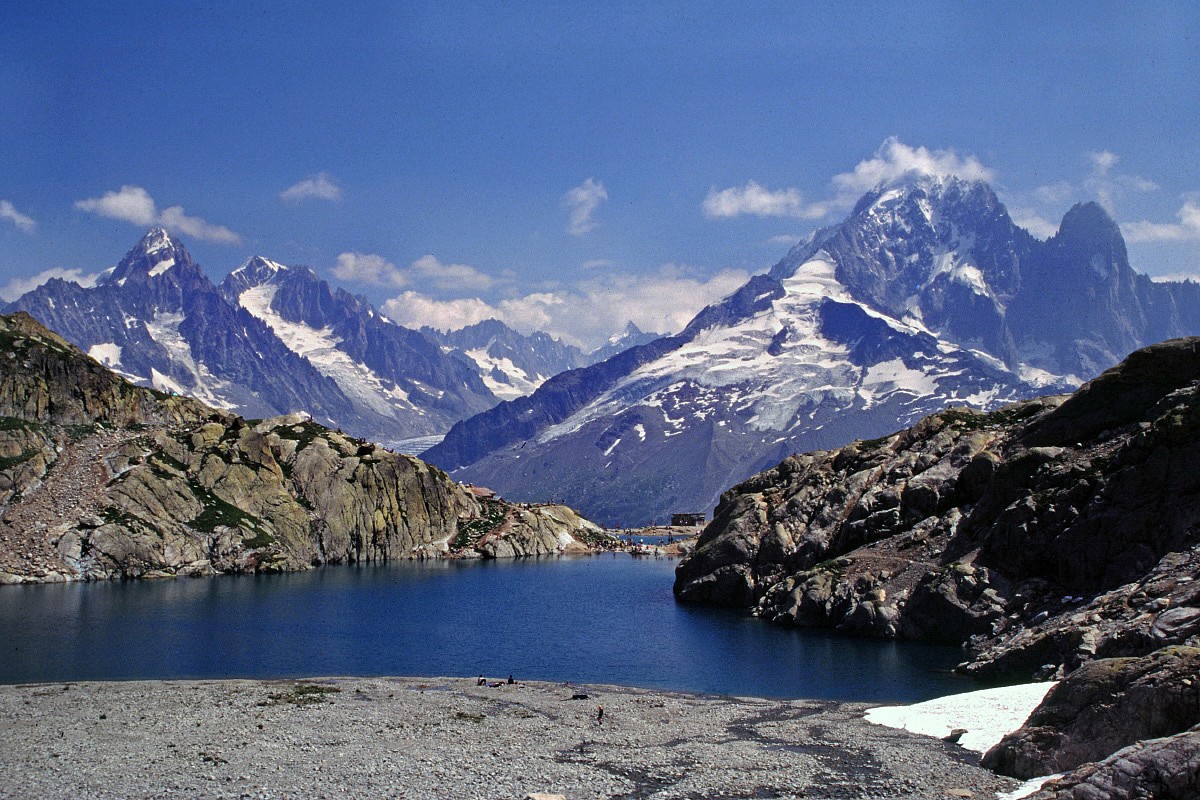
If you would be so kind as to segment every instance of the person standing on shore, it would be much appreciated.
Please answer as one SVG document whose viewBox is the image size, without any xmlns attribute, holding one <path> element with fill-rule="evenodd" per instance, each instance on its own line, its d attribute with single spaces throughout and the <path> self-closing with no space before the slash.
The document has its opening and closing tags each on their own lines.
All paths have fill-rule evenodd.
<svg viewBox="0 0 1200 800">
<path fill-rule="evenodd" d="M 602 704 L 598 705 L 597 712 L 597 724 L 602 726 L 604 714 L 604 709 Z"/>
</svg>

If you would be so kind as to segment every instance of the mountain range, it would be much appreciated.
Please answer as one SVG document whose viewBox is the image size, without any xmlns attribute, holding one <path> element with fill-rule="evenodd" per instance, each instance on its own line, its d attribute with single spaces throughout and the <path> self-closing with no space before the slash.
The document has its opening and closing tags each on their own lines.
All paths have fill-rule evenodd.
<svg viewBox="0 0 1200 800">
<path fill-rule="evenodd" d="M 55 278 L 14 301 L 5 311 L 26 311 L 102 363 L 137 383 L 195 397 L 211 405 L 256 418 L 301 411 L 327 425 L 385 443 L 443 434 L 454 422 L 534 389 L 550 375 L 588 362 L 588 355 L 543 333 L 523 335 L 494 320 L 451 333 L 411 330 L 389 320 L 362 298 L 330 285 L 306 267 L 289 267 L 259 256 L 249 259 L 216 286 L 179 242 L 161 228 L 149 232 L 114 268 L 103 273 L 91 287 Z"/>
<path fill-rule="evenodd" d="M 625 351 L 603 362 L 553 377 L 530 395 L 505 402 L 459 423 L 423 457 L 463 479 L 492 486 L 513 499 L 568 498 L 591 518 L 613 526 L 662 521 L 672 512 L 710 510 L 724 489 L 795 452 L 825 449 L 889 433 L 948 406 L 965 405 L 986 409 L 1038 395 L 1072 389 L 1140 346 L 1174 336 L 1200 332 L 1200 284 L 1156 283 L 1132 270 L 1118 226 L 1099 205 L 1090 202 L 1070 208 L 1055 236 L 1043 242 L 1016 225 L 991 188 L 984 182 L 911 174 L 864 195 L 843 223 L 816 231 L 770 270 L 697 315 L 682 333 Z"/>
</svg>

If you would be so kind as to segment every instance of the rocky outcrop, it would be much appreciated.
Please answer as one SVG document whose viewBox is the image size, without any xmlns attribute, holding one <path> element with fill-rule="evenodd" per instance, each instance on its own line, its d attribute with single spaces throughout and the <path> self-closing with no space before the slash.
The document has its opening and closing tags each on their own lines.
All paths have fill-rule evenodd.
<svg viewBox="0 0 1200 800">
<path fill-rule="evenodd" d="M 323 427 L 301 414 L 254 422 L 187 400 L 132 386 L 43 329 L 27 316 L 0 318 L 0 335 L 13 339 L 9 352 L 21 353 L 0 367 L 0 451 L 0 582 L 90 579 L 306 569 L 316 564 L 450 556 L 499 557 L 585 551 L 608 540 L 607 534 L 563 506 L 518 506 L 472 492 L 421 461 Z"/>
<path fill-rule="evenodd" d="M 1054 782 L 1047 784 L 1041 791 L 1029 796 L 1031 800 L 1142 800 L 1147 797 L 1156 800 L 1193 800 L 1200 795 L 1200 730 L 1194 730 L 1166 738 L 1143 741 L 1123 749 L 1096 763 L 1090 763 Z"/>
<path fill-rule="evenodd" d="M 794 456 L 727 492 L 696 548 L 677 568 L 675 591 L 680 600 L 742 605 L 759 617 L 787 624 L 825 626 L 874 636 L 915 638 L 965 645 L 964 673 L 994 679 L 1064 678 L 1026 725 L 987 757 L 997 769 L 1026 778 L 1108 759 L 1078 780 L 1067 797 L 1109 797 L 1094 786 L 1126 786 L 1141 769 L 1145 786 L 1195 786 L 1195 763 L 1169 761 L 1196 744 L 1186 736 L 1167 745 L 1146 745 L 1124 760 L 1109 758 L 1119 748 L 1147 739 L 1179 734 L 1200 722 L 1200 582 L 1200 339 L 1179 339 L 1140 350 L 1069 397 L 1024 402 L 990 413 L 951 408 L 895 435 L 838 449 Z M 1195 796 L 1180 794 L 1110 796 Z"/>
<path fill-rule="evenodd" d="M 1200 649 L 1193 647 L 1167 647 L 1141 658 L 1102 659 L 1087 663 L 1058 683 L 1020 729 L 1011 733 L 985 755 L 983 765 L 1009 776 L 1025 778 L 1070 771 L 1088 762 L 1099 761 L 1122 748 L 1142 740 L 1160 738 L 1184 732 L 1200 722 Z"/>
<path fill-rule="evenodd" d="M 991 413 L 952 408 L 890 437 L 792 457 L 727 492 L 695 550 L 677 569 L 676 592 L 679 599 L 749 606 L 756 615 L 779 622 L 834 627 L 855 632 L 969 644 L 966 672 L 996 678 L 1068 671 L 1093 658 L 1144 655 L 1165 645 L 1189 642 L 1200 630 L 1200 586 L 1193 586 L 1200 519 L 1200 340 L 1183 338 L 1144 349 L 1066 398 L 1049 398 L 1017 404 Z"/>
</svg>

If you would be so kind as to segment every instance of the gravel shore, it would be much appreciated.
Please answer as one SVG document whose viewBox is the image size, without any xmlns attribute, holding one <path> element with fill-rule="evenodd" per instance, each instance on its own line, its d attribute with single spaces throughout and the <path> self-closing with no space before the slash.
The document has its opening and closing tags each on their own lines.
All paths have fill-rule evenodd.
<svg viewBox="0 0 1200 800">
<path fill-rule="evenodd" d="M 976 767 L 977 755 L 939 740 L 868 723 L 862 719 L 864 704 L 707 696 L 609 686 L 528 683 L 479 688 L 474 678 L 320 678 L 297 681 L 161 681 L 0 686 L 0 798 L 27 798 L 522 798 L 536 792 L 559 794 L 571 800 L 607 798 L 989 798 L 1018 784 Z M 596 722 L 597 705 L 604 706 L 603 725 Z"/>
</svg>

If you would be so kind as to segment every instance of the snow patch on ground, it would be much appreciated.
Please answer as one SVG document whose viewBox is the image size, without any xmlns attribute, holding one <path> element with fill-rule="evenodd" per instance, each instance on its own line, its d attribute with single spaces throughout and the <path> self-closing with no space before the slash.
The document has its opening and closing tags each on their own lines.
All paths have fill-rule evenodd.
<svg viewBox="0 0 1200 800">
<path fill-rule="evenodd" d="M 112 368 L 121 366 L 121 358 L 122 348 L 114 343 L 101 343 L 92 346 L 88 351 L 89 356 L 104 366 Z"/>
<path fill-rule="evenodd" d="M 982 754 L 1024 723 L 1056 682 L 1043 682 L 982 690 L 947 696 L 908 706 L 873 707 L 865 712 L 865 718 L 872 723 L 941 738 L 948 736 L 954 728 L 968 731 L 957 741 L 960 746 Z"/>
</svg>

